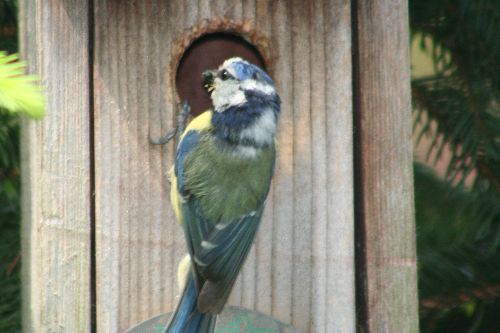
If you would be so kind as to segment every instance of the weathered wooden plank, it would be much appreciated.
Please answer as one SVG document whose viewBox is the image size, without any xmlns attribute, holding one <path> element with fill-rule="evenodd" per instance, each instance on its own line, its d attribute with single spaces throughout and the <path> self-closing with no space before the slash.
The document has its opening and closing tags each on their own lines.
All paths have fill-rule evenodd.
<svg viewBox="0 0 500 333">
<path fill-rule="evenodd" d="M 176 266 L 186 251 L 181 228 L 174 219 L 171 211 L 166 173 L 173 162 L 175 143 L 170 143 L 162 147 L 151 146 L 147 141 L 149 136 L 156 138 L 172 126 L 177 100 L 174 84 L 176 42 L 204 20 L 227 19 L 247 23 L 270 41 L 271 69 L 283 102 L 278 138 L 279 146 L 276 174 L 258 236 L 231 296 L 230 303 L 257 310 L 294 325 L 303 332 L 354 332 L 354 304 L 351 71 L 350 36 L 350 5 L 348 1 L 283 2 L 265 1 L 243 1 L 235 6 L 233 1 L 200 1 L 197 6 L 181 1 L 126 2 L 113 0 L 95 2 L 95 85 L 97 318 L 98 332 L 120 332 L 142 320 L 174 308 L 179 292 L 176 283 Z"/>
<path fill-rule="evenodd" d="M 334 3 L 323 2 L 324 24 L 324 59 L 326 64 L 325 73 L 325 109 L 326 133 L 325 142 L 327 159 L 325 193 L 318 191 L 318 196 L 325 195 L 327 204 L 327 218 L 325 226 L 316 231 L 316 236 L 321 237 L 322 228 L 326 228 L 326 243 L 320 253 L 326 252 L 326 259 L 321 258 L 321 254 L 317 254 L 313 257 L 318 259 L 316 267 L 326 265 L 326 285 L 318 284 L 317 291 L 327 295 L 326 304 L 319 311 L 326 311 L 324 326 L 325 332 L 355 332 L 354 263 L 354 222 L 353 195 L 353 126 L 352 121 L 351 20 L 351 5 L 349 0 L 341 0 Z M 321 184 L 322 178 L 317 184 Z"/>
<path fill-rule="evenodd" d="M 174 306 L 177 292 L 176 275 L 176 266 L 185 250 L 182 234 L 169 207 L 167 172 L 173 161 L 173 146 L 159 147 L 149 145 L 148 137 L 157 137 L 173 124 L 174 95 L 169 74 L 171 47 L 174 33 L 166 34 L 166 30 L 173 29 L 172 23 L 165 19 L 172 9 L 164 3 L 154 2 L 134 2 L 102 1 L 95 4 L 95 122 L 96 144 L 96 208 L 97 314 L 98 332 L 122 332 L 132 325 L 152 315 Z"/>
<path fill-rule="evenodd" d="M 23 120 L 22 133 L 22 198 L 23 218 L 22 228 L 23 266 L 23 327 L 25 332 L 90 332 L 90 298 L 91 293 L 90 278 L 90 230 L 91 226 L 90 207 L 90 177 L 89 110 L 88 9 L 86 1 L 65 1 L 53 0 L 40 2 L 20 1 L 20 35 L 22 55 L 30 63 L 30 72 L 40 75 L 44 84 L 47 98 L 47 114 L 41 122 Z"/>
<path fill-rule="evenodd" d="M 292 270 L 293 274 L 292 287 L 292 324 L 302 331 L 309 329 L 311 312 L 303 309 L 311 309 L 311 288 L 312 282 L 311 277 L 311 239 L 312 225 L 316 222 L 312 220 L 312 201 L 313 197 L 312 186 L 312 164 L 311 115 L 312 111 L 311 106 L 311 40 L 310 21 L 312 20 L 309 5 L 311 4 L 301 0 L 295 0 L 291 7 L 290 18 L 292 34 L 292 50 L 291 59 L 293 63 L 292 74 L 293 78 L 291 83 L 292 87 L 293 105 L 290 111 L 293 117 L 293 201 L 293 216 L 294 222 L 292 236 Z M 325 64 L 316 64 L 322 68 Z"/>
<path fill-rule="evenodd" d="M 326 321 L 328 317 L 326 309 L 327 301 L 327 286 L 328 223 L 327 168 L 328 164 L 327 143 L 326 101 L 327 97 L 324 93 L 326 89 L 326 55 L 325 20 L 322 3 L 313 2 L 310 9 L 312 18 L 310 28 L 310 42 L 314 51 L 311 55 L 311 63 L 316 64 L 324 64 L 324 66 L 311 65 L 311 139 L 315 144 L 311 146 L 312 172 L 312 185 L 313 191 L 311 220 L 315 222 L 315 227 L 311 228 L 312 246 L 312 258 L 311 278 L 313 282 L 311 293 L 311 332 L 326 333 Z M 348 104 L 342 108 L 344 113 L 351 114 Z M 346 71 L 349 72 L 349 66 Z"/>
<path fill-rule="evenodd" d="M 273 181 L 274 187 L 273 198 L 274 204 L 273 215 L 272 254 L 272 305 L 271 314 L 278 319 L 291 324 L 293 277 L 293 232 L 295 223 L 293 215 L 294 199 L 293 177 L 294 159 L 293 150 L 294 130 L 293 107 L 293 87 L 292 83 L 294 79 L 292 71 L 293 66 L 292 51 L 292 33 L 290 29 L 291 9 L 287 3 L 278 1 L 272 13 L 273 31 L 270 41 L 277 54 L 277 60 L 274 66 L 275 70 L 274 75 L 280 94 L 282 105 L 282 112 L 280 116 L 279 130 L 277 137 L 279 144 L 275 175 Z"/>
<path fill-rule="evenodd" d="M 380 0 L 376 1 L 357 1 L 356 9 L 357 25 L 357 114 L 359 158 L 358 193 L 360 213 L 358 223 L 360 233 L 365 242 L 362 246 L 362 280 L 359 286 L 362 311 L 361 322 L 366 332 L 418 332 L 414 215 L 413 210 L 412 144 L 410 95 L 409 46 L 407 1 Z"/>
<path fill-rule="evenodd" d="M 254 309 L 267 314 L 272 314 L 272 262 L 273 248 L 272 243 L 273 227 L 272 218 L 274 214 L 274 186 L 272 185 L 266 201 L 266 208 L 263 216 L 263 220 L 259 228 L 254 247 L 256 260 L 255 269 L 256 271 L 254 277 L 256 279 L 255 286 L 255 302 Z M 266 36 L 273 36 L 273 26 L 272 21 L 268 18 L 269 14 L 274 12 L 275 6 L 273 2 L 267 1 L 257 1 L 253 3 L 249 1 L 244 6 L 250 8 L 244 12 L 245 17 L 251 17 L 252 13 L 255 13 L 255 26 Z M 251 7 L 248 3 L 252 3 Z"/>
</svg>

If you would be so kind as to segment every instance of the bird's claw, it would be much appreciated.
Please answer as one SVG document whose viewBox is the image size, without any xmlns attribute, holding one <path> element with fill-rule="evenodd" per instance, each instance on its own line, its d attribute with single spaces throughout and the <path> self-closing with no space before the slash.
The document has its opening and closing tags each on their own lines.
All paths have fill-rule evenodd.
<svg viewBox="0 0 500 333">
<path fill-rule="evenodd" d="M 177 134 L 182 134 L 186 128 L 187 120 L 190 114 L 191 108 L 186 99 L 182 104 L 182 107 L 177 118 L 177 126 L 167 131 L 167 133 L 159 139 L 157 140 L 149 138 L 149 142 L 154 145 L 162 145 L 167 143 L 173 139 Z"/>
</svg>

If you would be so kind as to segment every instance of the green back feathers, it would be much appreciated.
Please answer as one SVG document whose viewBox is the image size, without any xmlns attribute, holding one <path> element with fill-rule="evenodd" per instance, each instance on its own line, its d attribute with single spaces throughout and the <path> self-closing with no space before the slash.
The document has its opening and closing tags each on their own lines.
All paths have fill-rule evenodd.
<svg viewBox="0 0 500 333">
<path fill-rule="evenodd" d="M 239 157 L 233 152 L 227 151 L 218 146 L 213 138 L 208 136 L 203 136 L 200 143 L 186 159 L 185 166 L 186 186 L 192 194 L 200 199 L 200 203 L 204 213 L 209 219 L 215 223 L 234 220 L 259 208 L 263 203 L 268 192 L 273 170 L 275 154 L 275 148 L 271 146 L 257 153 L 256 158 L 252 159 Z"/>
</svg>

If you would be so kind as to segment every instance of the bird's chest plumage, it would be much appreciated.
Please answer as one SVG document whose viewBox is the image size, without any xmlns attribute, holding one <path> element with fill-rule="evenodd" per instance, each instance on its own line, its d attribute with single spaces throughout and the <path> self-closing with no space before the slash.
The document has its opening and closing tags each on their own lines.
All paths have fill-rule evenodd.
<svg viewBox="0 0 500 333">
<path fill-rule="evenodd" d="M 222 143 L 214 136 L 209 133 L 201 138 L 200 143 L 186 159 L 185 170 L 186 188 L 192 199 L 199 200 L 200 206 L 204 214 L 214 223 L 237 219 L 244 215 L 249 214 L 261 206 L 268 192 L 273 169 L 275 154 L 274 146 L 259 148 L 251 152 L 246 151 L 256 148 L 236 145 L 226 145 Z"/>
</svg>

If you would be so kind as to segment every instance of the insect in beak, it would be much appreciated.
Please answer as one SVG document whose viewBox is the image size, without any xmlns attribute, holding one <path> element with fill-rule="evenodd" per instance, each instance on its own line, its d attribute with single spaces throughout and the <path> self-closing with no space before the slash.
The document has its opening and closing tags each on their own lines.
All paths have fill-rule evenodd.
<svg viewBox="0 0 500 333">
<path fill-rule="evenodd" d="M 204 87 L 206 88 L 209 93 L 212 93 L 215 88 L 214 83 L 215 78 L 216 76 L 215 71 L 207 70 L 202 73 Z"/>
</svg>

